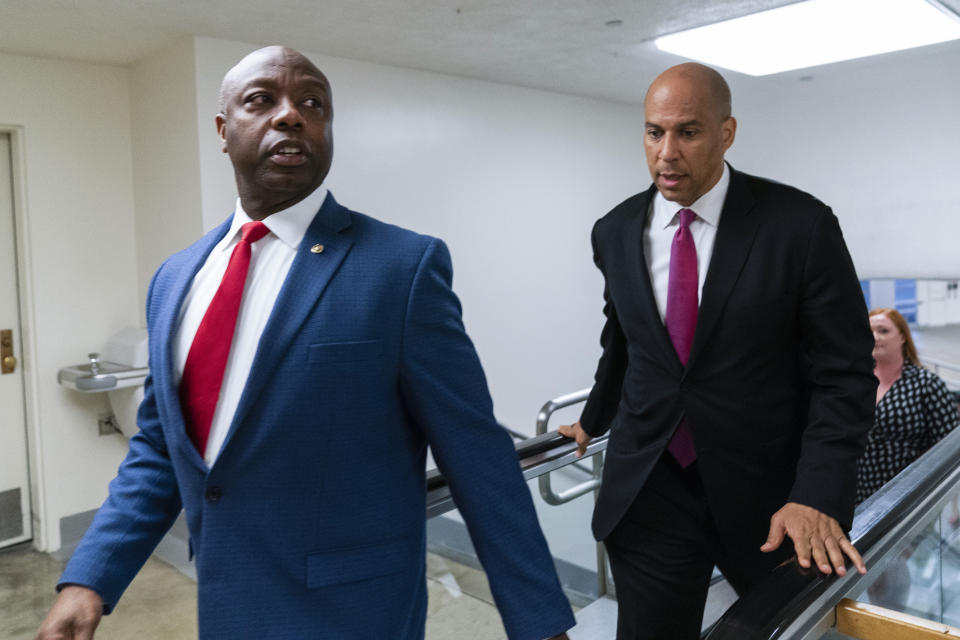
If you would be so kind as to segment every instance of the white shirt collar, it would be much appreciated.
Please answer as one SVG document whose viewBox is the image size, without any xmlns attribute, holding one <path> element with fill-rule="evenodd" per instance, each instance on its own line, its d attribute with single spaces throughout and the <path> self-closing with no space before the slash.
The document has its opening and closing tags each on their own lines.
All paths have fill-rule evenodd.
<svg viewBox="0 0 960 640">
<path fill-rule="evenodd" d="M 326 199 L 328 190 L 325 186 L 321 185 L 307 197 L 290 207 L 272 214 L 262 221 L 273 234 L 286 245 L 294 250 L 298 247 L 311 223 Z M 240 199 L 237 198 L 234 214 L 230 229 L 219 246 L 221 250 L 231 249 L 237 238 L 243 224 L 253 221 L 243 209 Z"/>
<path fill-rule="evenodd" d="M 651 229 L 664 229 L 676 223 L 678 210 L 685 208 L 693 210 L 701 220 L 715 227 L 718 225 L 720 216 L 729 186 L 730 178 L 729 166 L 724 162 L 722 175 L 714 186 L 689 206 L 685 207 L 675 202 L 669 201 L 658 191 L 654 198 L 653 207 L 653 218 L 651 222 Z"/>
</svg>

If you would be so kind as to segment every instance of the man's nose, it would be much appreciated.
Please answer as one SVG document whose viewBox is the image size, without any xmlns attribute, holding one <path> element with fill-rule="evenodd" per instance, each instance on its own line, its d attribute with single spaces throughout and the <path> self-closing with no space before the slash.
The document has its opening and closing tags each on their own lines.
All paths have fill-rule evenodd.
<svg viewBox="0 0 960 640">
<path fill-rule="evenodd" d="M 290 128 L 299 129 L 303 127 L 303 119 L 301 114 L 295 103 L 292 99 L 286 97 L 280 99 L 277 104 L 277 108 L 272 121 L 274 127 L 281 129 L 285 129 Z"/>
<path fill-rule="evenodd" d="M 676 138 L 671 132 L 665 132 L 662 138 L 662 143 L 660 149 L 660 157 L 665 160 L 671 160 L 677 157 L 678 150 Z"/>
</svg>

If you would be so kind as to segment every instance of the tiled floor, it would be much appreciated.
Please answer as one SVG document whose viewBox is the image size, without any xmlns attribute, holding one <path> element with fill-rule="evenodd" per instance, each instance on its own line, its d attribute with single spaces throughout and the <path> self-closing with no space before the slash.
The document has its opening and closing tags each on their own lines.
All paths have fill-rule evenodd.
<svg viewBox="0 0 960 640">
<path fill-rule="evenodd" d="M 151 559 L 130 586 L 114 613 L 104 618 L 97 632 L 97 640 L 188 640 L 196 637 L 195 599 L 197 587 L 192 580 L 161 560 Z M 458 637 L 480 640 L 498 640 L 506 637 L 485 578 L 482 572 L 428 553 L 427 566 L 429 598 L 426 639 L 443 640 Z M 35 552 L 27 544 L 0 551 L 0 637 L 4 640 L 30 640 L 55 597 L 53 587 L 64 565 L 45 553 Z"/>
</svg>

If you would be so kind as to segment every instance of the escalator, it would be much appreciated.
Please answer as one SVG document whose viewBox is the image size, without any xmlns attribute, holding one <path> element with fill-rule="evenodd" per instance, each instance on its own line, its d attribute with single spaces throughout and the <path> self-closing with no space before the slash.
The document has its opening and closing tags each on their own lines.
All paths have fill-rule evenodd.
<svg viewBox="0 0 960 640">
<path fill-rule="evenodd" d="M 848 636 L 837 630 L 837 606 L 844 600 L 871 604 L 893 612 L 905 613 L 927 621 L 960 628 L 960 515 L 957 510 L 960 491 L 960 430 L 955 430 L 857 508 L 850 537 L 867 564 L 868 572 L 863 576 L 852 570 L 845 577 L 823 576 L 816 572 L 802 569 L 794 562 L 785 563 L 752 592 L 733 604 L 706 636 L 707 640 L 829 639 L 855 637 L 857 630 L 845 626 L 850 609 L 842 610 L 840 627 L 855 632 Z M 947 629 L 940 637 L 953 637 Z"/>
<path fill-rule="evenodd" d="M 707 640 L 837 639 L 870 636 L 841 634 L 837 629 L 837 604 L 854 601 L 960 628 L 960 429 L 954 431 L 857 508 L 850 537 L 867 564 L 868 572 L 864 577 L 852 569 L 845 577 L 823 576 L 815 571 L 802 569 L 792 560 L 780 566 L 752 592 L 732 604 L 702 635 Z M 547 474 L 583 460 L 575 456 L 576 444 L 553 431 L 519 441 L 515 447 L 525 479 L 546 478 Z M 428 474 L 427 517 L 440 515 L 456 508 L 441 474 L 434 470 Z M 606 447 L 606 436 L 592 441 L 586 455 L 601 455 Z M 597 564 L 602 584 L 605 561 Z M 548 503 L 552 503 L 541 481 L 541 492 Z M 603 596 L 605 589 L 602 585 L 596 596 Z M 954 638 L 946 633 L 937 637 Z"/>
</svg>

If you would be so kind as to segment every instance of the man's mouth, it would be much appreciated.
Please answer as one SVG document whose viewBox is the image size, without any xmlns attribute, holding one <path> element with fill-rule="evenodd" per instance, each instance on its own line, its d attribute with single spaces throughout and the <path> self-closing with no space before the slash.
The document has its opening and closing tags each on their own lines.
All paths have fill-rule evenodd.
<svg viewBox="0 0 960 640">
<path fill-rule="evenodd" d="M 307 155 L 302 145 L 296 143 L 286 142 L 275 145 L 271 150 L 271 160 L 275 163 L 282 166 L 298 166 L 304 164 L 307 160 Z"/>
<path fill-rule="evenodd" d="M 684 174 L 676 173 L 660 172 L 659 176 L 664 186 L 669 188 L 677 186 L 685 176 Z"/>
</svg>

